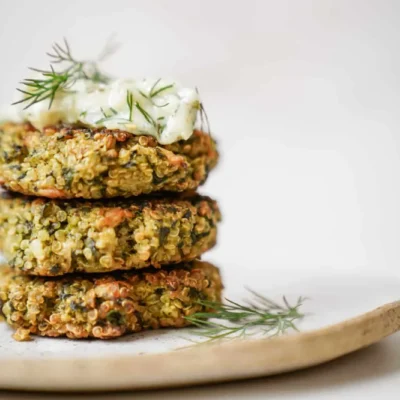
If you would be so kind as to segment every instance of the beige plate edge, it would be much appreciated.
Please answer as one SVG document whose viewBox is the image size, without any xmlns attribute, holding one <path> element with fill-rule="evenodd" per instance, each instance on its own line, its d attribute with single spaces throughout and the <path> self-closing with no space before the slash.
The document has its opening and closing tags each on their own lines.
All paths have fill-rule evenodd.
<svg viewBox="0 0 400 400">
<path fill-rule="evenodd" d="M 400 329 L 400 302 L 394 302 L 383 306 L 362 315 L 328 327 L 308 332 L 270 339 L 240 340 L 219 344 L 194 346 L 187 349 L 158 354 L 84 359 L 6 359 L 0 374 L 0 389 L 55 391 L 105 391 L 110 390 L 163 388 L 228 381 L 272 375 L 317 365 L 337 358 L 375 343 Z"/>
</svg>

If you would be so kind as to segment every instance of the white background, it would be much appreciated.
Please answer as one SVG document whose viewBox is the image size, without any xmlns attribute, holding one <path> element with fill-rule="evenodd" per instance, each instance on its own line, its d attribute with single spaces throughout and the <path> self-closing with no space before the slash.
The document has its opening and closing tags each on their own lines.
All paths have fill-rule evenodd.
<svg viewBox="0 0 400 400">
<path fill-rule="evenodd" d="M 11 103 L 17 82 L 27 76 L 27 66 L 47 67 L 46 53 L 54 41 L 67 37 L 77 57 L 90 58 L 97 54 L 110 34 L 114 33 L 123 46 L 103 67 L 110 73 L 127 77 L 175 77 L 186 85 L 199 87 L 222 154 L 221 163 L 202 190 L 219 200 L 224 216 L 219 237 L 219 246 L 208 256 L 222 267 L 228 287 L 242 286 L 248 273 L 271 285 L 288 273 L 301 275 L 326 274 L 327 280 L 333 274 L 349 271 L 362 273 L 367 269 L 383 274 L 400 276 L 400 192 L 399 85 L 400 1 L 381 0 L 289 1 L 184 0 L 152 1 L 117 0 L 77 1 L 12 0 L 0 2 L 0 47 L 2 51 L 0 66 L 0 103 Z"/>
</svg>

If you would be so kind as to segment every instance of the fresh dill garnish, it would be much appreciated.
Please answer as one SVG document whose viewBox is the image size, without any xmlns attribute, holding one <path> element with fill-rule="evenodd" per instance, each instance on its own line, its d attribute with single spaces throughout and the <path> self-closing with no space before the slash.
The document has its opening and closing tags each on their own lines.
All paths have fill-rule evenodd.
<svg viewBox="0 0 400 400">
<path fill-rule="evenodd" d="M 116 110 L 111 107 L 109 109 L 112 114 L 107 114 L 101 106 L 100 110 L 103 116 L 104 117 L 94 122 L 97 124 L 101 124 L 107 121 L 113 120 L 119 124 L 125 125 L 128 123 L 133 122 L 133 109 L 136 108 L 140 112 L 147 122 L 156 128 L 158 134 L 160 134 L 165 127 L 165 125 L 155 121 L 152 117 L 138 102 L 134 102 L 133 95 L 131 91 L 127 90 L 126 101 L 128 107 L 129 113 L 128 119 L 116 117 L 118 113 Z M 162 121 L 165 117 L 159 117 L 156 121 Z"/>
<path fill-rule="evenodd" d="M 132 92 L 128 90 L 127 92 L 127 96 L 126 101 L 128 106 L 129 112 L 129 121 L 132 122 L 133 112 L 133 96 Z"/>
<path fill-rule="evenodd" d="M 203 127 L 204 123 L 204 121 L 206 122 L 207 130 L 207 132 L 210 136 L 211 134 L 211 129 L 209 119 L 203 104 L 201 101 L 199 105 L 200 112 L 201 126 L 201 130 L 204 131 Z"/>
<path fill-rule="evenodd" d="M 118 114 L 118 112 L 114 109 L 111 107 L 109 108 L 112 114 L 107 114 L 101 106 L 100 109 L 100 110 L 103 116 L 104 117 L 100 119 L 96 121 L 95 120 L 95 124 L 100 124 L 104 122 L 114 118 L 114 116 Z"/>
<path fill-rule="evenodd" d="M 71 52 L 70 47 L 66 39 L 64 38 L 64 47 L 56 43 L 52 46 L 53 53 L 48 52 L 47 55 L 52 59 L 51 63 L 56 63 L 69 62 L 73 64 L 81 64 L 83 63 L 79 62 L 73 58 Z"/>
<path fill-rule="evenodd" d="M 282 305 L 276 303 L 256 292 L 252 290 L 248 289 L 252 296 L 252 300 L 241 304 L 225 298 L 225 303 L 203 300 L 199 300 L 197 303 L 213 311 L 205 312 L 199 312 L 184 318 L 199 329 L 195 331 L 201 336 L 211 341 L 227 338 L 241 338 L 253 335 L 258 332 L 271 336 L 275 336 L 285 334 L 289 329 L 298 330 L 294 322 L 304 316 L 299 310 L 305 299 L 300 297 L 295 305 L 290 305 L 284 296 Z"/>
<path fill-rule="evenodd" d="M 116 35 L 114 32 L 107 40 L 105 45 L 98 56 L 96 60 L 99 63 L 107 59 L 108 59 L 118 51 L 121 45 L 121 43 L 117 42 L 116 39 Z"/>
<path fill-rule="evenodd" d="M 139 90 L 139 93 L 144 97 L 147 99 L 149 98 L 148 95 L 146 95 L 143 91 Z"/>
<path fill-rule="evenodd" d="M 159 104 L 154 103 L 153 98 L 155 97 L 164 91 L 174 87 L 174 84 L 167 85 L 158 89 L 155 91 L 154 91 L 156 87 L 160 80 L 160 78 L 153 86 L 150 92 L 150 98 L 155 106 L 159 108 L 162 108 L 169 105 L 169 103 L 166 103 L 162 105 L 157 105 Z"/>
<path fill-rule="evenodd" d="M 34 104 L 50 98 L 49 107 L 50 109 L 56 93 L 60 88 L 65 88 L 72 77 L 71 71 L 67 70 L 61 73 L 55 72 L 53 66 L 50 66 L 50 70 L 48 71 L 31 68 L 31 70 L 42 74 L 42 78 L 34 79 L 26 79 L 21 82 L 20 83 L 26 87 L 26 90 L 18 88 L 16 89 L 26 96 L 22 99 L 13 103 L 13 105 L 28 102 L 24 109 L 28 108 Z"/>
<path fill-rule="evenodd" d="M 170 84 L 159 88 L 156 90 L 157 85 L 158 85 L 161 80 L 161 78 L 159 78 L 153 85 L 150 90 L 148 95 L 142 91 L 139 91 L 140 94 L 147 99 L 151 101 L 153 105 L 159 108 L 162 108 L 169 105 L 169 103 L 168 103 L 161 105 L 156 104 L 153 99 L 158 95 L 164 91 L 174 87 L 174 84 Z"/>
<path fill-rule="evenodd" d="M 153 98 L 158 95 L 164 91 L 169 89 L 173 87 L 174 85 L 175 84 L 171 84 L 160 88 L 155 91 L 154 90 L 156 85 L 155 84 L 150 92 L 150 98 Z M 155 82 L 158 83 L 159 81 Z"/>
<path fill-rule="evenodd" d="M 146 110 L 145 111 L 137 101 L 135 104 L 135 106 L 143 116 L 146 120 L 146 121 L 154 126 L 156 126 L 156 124 L 154 120 Z"/>
<path fill-rule="evenodd" d="M 149 95 L 150 98 L 153 97 L 152 94 L 154 90 L 158 84 L 161 80 L 161 78 L 159 78 L 153 85 L 150 90 Z"/>
<path fill-rule="evenodd" d="M 205 109 L 204 105 L 201 101 L 198 106 L 200 117 L 200 127 L 201 131 L 205 132 L 204 127 L 205 124 L 207 128 L 207 132 L 211 137 L 211 129 L 208 116 Z M 197 87 L 196 86 L 196 91 L 199 96 L 199 91 Z"/>
<path fill-rule="evenodd" d="M 20 82 L 24 89 L 17 88 L 18 91 L 24 94 L 24 98 L 12 104 L 27 103 L 24 109 L 28 108 L 35 104 L 50 98 L 49 105 L 49 110 L 53 103 L 56 93 L 62 90 L 67 90 L 79 79 L 83 79 L 90 80 L 94 82 L 106 83 L 109 81 L 109 77 L 103 74 L 99 69 L 96 61 L 79 61 L 72 56 L 70 46 L 65 38 L 62 45 L 55 43 L 52 47 L 52 52 L 46 53 L 50 58 L 50 70 L 42 70 L 34 68 L 29 69 L 40 74 L 39 78 L 26 79 Z M 53 64 L 59 65 L 63 64 L 66 66 L 60 71 L 55 70 Z M 103 54 L 101 60 L 111 52 L 109 48 L 107 53 Z"/>
<path fill-rule="evenodd" d="M 109 118 L 112 117 L 107 115 L 102 107 L 100 107 L 100 109 L 105 119 L 106 118 Z"/>
</svg>

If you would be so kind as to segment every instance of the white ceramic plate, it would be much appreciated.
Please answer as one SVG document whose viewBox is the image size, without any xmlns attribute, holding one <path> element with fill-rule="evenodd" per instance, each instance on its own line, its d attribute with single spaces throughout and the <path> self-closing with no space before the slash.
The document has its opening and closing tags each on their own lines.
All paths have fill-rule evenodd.
<svg viewBox="0 0 400 400">
<path fill-rule="evenodd" d="M 302 333 L 294 333 L 283 338 L 237 341 L 210 346 L 198 345 L 182 350 L 181 348 L 192 344 L 187 339 L 197 339 L 190 329 L 155 331 L 132 335 L 111 341 L 76 341 L 35 337 L 31 342 L 16 342 L 11 338 L 12 330 L 4 323 L 0 324 L 0 356 L 4 367 L 0 372 L 0 388 L 44 390 L 96 390 L 137 389 L 186 385 L 260 376 L 306 367 L 326 361 L 370 344 L 395 330 L 395 323 L 383 323 L 378 314 L 374 314 L 369 328 L 362 329 L 362 336 L 382 324 L 380 333 L 357 342 L 360 337 L 350 338 L 355 332 L 347 329 L 355 323 L 335 326 L 325 330 L 320 329 L 355 317 L 400 298 L 400 282 L 399 278 L 361 275 L 340 275 L 329 277 L 305 277 L 301 279 L 288 276 L 273 285 L 273 291 L 258 280 L 246 284 L 279 301 L 283 294 L 293 301 L 300 295 L 309 297 L 302 309 L 308 314 L 299 325 Z M 247 293 L 231 293 L 226 294 L 237 301 L 245 297 Z M 392 306 L 388 312 L 392 312 L 397 306 Z M 329 336 L 333 331 L 337 337 Z"/>
</svg>

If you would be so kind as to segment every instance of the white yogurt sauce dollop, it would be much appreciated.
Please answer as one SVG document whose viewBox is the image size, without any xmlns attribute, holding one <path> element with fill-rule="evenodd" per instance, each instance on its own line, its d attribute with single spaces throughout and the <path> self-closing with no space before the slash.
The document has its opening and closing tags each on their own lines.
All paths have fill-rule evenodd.
<svg viewBox="0 0 400 400">
<path fill-rule="evenodd" d="M 169 80 L 155 79 L 133 80 L 119 79 L 107 84 L 98 83 L 88 80 L 78 80 L 66 90 L 58 90 L 50 108 L 48 99 L 37 103 L 24 110 L 25 103 L 13 107 L 18 107 L 18 114 L 21 119 L 29 122 L 36 128 L 41 130 L 46 126 L 53 125 L 61 122 L 70 124 L 79 123 L 92 128 L 120 129 L 138 135 L 142 134 L 154 136 L 162 144 L 170 144 L 180 140 L 187 140 L 193 133 L 200 104 L 198 92 L 194 89 L 182 88 L 178 83 Z"/>
</svg>

